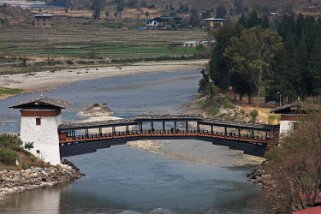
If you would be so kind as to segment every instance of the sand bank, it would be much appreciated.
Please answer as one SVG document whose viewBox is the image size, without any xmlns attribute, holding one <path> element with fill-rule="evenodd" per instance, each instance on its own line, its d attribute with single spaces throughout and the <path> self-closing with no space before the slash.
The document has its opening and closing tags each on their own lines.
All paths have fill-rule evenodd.
<svg viewBox="0 0 321 214">
<path fill-rule="evenodd" d="M 57 71 L 47 71 L 23 74 L 4 75 L 0 75 L 0 87 L 7 88 L 16 88 L 24 90 L 25 92 L 42 91 L 53 89 L 59 86 L 71 83 L 76 81 L 96 79 L 107 77 L 123 76 L 141 74 L 145 73 L 168 72 L 181 71 L 202 68 L 209 60 L 195 60 L 193 61 L 180 61 L 158 62 L 142 62 L 129 65 L 121 66 L 98 67 L 70 69 L 65 69 Z M 8 95 L 0 95 L 0 99 L 4 99 L 8 97 Z"/>
</svg>

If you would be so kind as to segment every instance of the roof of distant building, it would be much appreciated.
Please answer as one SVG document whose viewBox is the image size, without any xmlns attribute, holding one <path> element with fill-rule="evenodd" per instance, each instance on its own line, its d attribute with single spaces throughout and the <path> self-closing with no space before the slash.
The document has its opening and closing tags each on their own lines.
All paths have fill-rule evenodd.
<svg viewBox="0 0 321 214">
<path fill-rule="evenodd" d="M 221 22 L 226 20 L 223 18 L 206 18 L 208 19 L 204 19 L 204 21 L 214 21 Z"/>
<path fill-rule="evenodd" d="M 52 14 L 36 14 L 33 16 L 38 18 L 39 16 L 39 18 L 44 17 L 52 17 Z"/>
</svg>

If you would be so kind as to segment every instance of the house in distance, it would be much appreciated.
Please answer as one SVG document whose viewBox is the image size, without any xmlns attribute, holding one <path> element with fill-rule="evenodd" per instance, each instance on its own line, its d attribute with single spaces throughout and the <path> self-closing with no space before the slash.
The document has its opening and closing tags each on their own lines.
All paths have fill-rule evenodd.
<svg viewBox="0 0 321 214">
<path fill-rule="evenodd" d="M 207 23 L 207 26 L 205 27 L 207 27 L 209 31 L 214 31 L 219 29 L 223 27 L 224 27 L 225 19 L 223 18 L 208 18 L 203 20 Z"/>
<path fill-rule="evenodd" d="M 38 14 L 34 15 L 34 26 L 39 27 L 47 27 L 51 26 L 52 15 L 50 14 Z"/>
<path fill-rule="evenodd" d="M 178 17 L 160 16 L 161 17 L 156 17 L 151 19 L 147 21 L 145 25 L 146 25 L 147 29 L 152 30 L 171 30 L 173 29 L 173 25 L 179 26 L 181 23 L 181 19 L 183 18 Z"/>
</svg>

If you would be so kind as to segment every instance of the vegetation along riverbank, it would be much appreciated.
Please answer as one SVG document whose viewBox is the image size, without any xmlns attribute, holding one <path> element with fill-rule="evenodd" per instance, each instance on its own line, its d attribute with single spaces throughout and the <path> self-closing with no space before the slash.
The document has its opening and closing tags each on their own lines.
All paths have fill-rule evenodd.
<svg viewBox="0 0 321 214">
<path fill-rule="evenodd" d="M 44 162 L 27 151 L 33 146 L 32 143 L 26 143 L 24 146 L 18 136 L 1 134 L 0 137 L 0 200 L 5 199 L 9 194 L 18 193 L 30 189 L 41 187 L 46 185 L 51 186 L 56 184 L 74 181 L 82 176 L 78 168 L 68 161 L 63 162 L 63 164 L 54 166 Z"/>
<path fill-rule="evenodd" d="M 320 63 L 321 59 L 320 50 L 320 40 L 317 36 L 321 31 L 321 22 L 313 17 L 291 14 L 283 15 L 271 22 L 263 17 L 258 16 L 257 12 L 253 12 L 248 15 L 243 15 L 238 22 L 222 29 L 213 34 L 217 42 L 212 50 L 212 55 L 209 65 L 203 72 L 203 78 L 200 82 L 200 89 L 202 93 L 196 104 L 206 111 L 208 115 L 229 120 L 245 120 L 252 123 L 261 122 L 273 124 L 287 120 L 285 116 L 283 118 L 271 112 L 272 108 L 285 105 L 289 107 L 289 112 L 280 112 L 284 113 L 298 115 L 294 124 L 288 132 L 283 132 L 278 141 L 269 145 L 269 149 L 265 156 L 266 160 L 258 170 L 249 175 L 249 179 L 263 188 L 261 203 L 257 199 L 255 204 L 267 213 L 286 213 L 320 205 L 321 180 L 320 173 L 320 147 L 321 143 L 320 134 L 320 90 L 321 82 Z M 299 106 L 297 110 L 292 110 L 290 106 Z"/>
</svg>

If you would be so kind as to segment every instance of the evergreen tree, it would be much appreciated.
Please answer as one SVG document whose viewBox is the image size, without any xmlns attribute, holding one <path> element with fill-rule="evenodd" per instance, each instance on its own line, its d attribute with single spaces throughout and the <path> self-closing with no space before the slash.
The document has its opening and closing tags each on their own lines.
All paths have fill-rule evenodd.
<svg viewBox="0 0 321 214">
<path fill-rule="evenodd" d="M 319 37 L 315 42 L 311 52 L 309 61 L 308 66 L 309 71 L 311 79 L 312 91 L 312 95 L 315 96 L 321 95 L 321 50 L 321 40 Z"/>
<path fill-rule="evenodd" d="M 298 70 L 297 78 L 298 84 L 297 93 L 303 100 L 306 94 L 307 95 L 311 94 L 312 89 L 311 87 L 310 76 L 308 72 L 308 55 L 306 43 L 304 34 L 303 34 L 299 43 L 297 47 L 295 56 L 297 64 L 297 72 Z"/>
<path fill-rule="evenodd" d="M 93 15 L 92 15 L 94 19 L 99 19 L 100 17 L 100 13 L 104 6 L 104 1 L 102 0 L 93 0 L 92 3 L 91 8 L 93 11 Z"/>
<path fill-rule="evenodd" d="M 198 12 L 195 8 L 192 8 L 190 11 L 190 25 L 194 27 L 199 26 L 200 22 L 200 20 Z"/>
<path fill-rule="evenodd" d="M 261 25 L 262 27 L 262 21 L 258 16 L 257 12 L 255 11 L 253 11 L 250 15 L 249 20 L 248 18 L 247 26 L 245 27 L 250 28 Z"/>
<path fill-rule="evenodd" d="M 224 5 L 219 5 L 216 10 L 216 18 L 226 18 L 227 12 L 227 11 Z"/>
<path fill-rule="evenodd" d="M 225 56 L 224 57 L 224 52 L 226 48 L 230 42 L 230 39 L 235 36 L 238 36 L 238 32 L 235 29 L 237 28 L 228 27 L 221 28 L 221 29 L 215 33 L 215 47 L 213 48 L 211 56 L 211 60 L 209 64 L 210 77 L 213 81 L 216 86 L 223 90 L 227 90 L 229 88 L 230 84 L 230 75 L 231 77 L 230 70 L 231 64 L 229 59 Z"/>
</svg>

